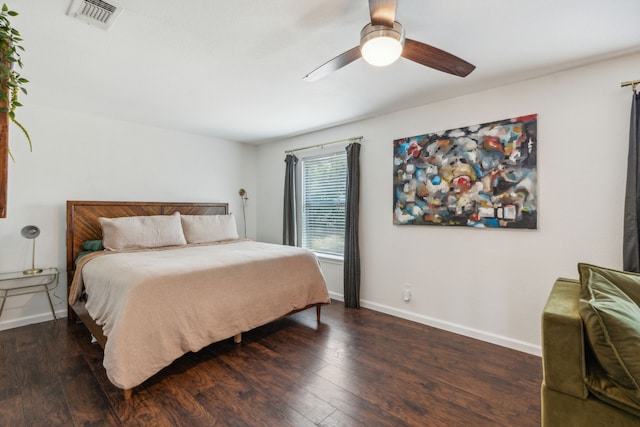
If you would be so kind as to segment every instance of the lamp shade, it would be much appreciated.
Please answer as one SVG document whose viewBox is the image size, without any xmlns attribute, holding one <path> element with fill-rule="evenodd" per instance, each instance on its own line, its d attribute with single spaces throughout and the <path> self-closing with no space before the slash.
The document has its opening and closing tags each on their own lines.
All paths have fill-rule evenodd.
<svg viewBox="0 0 640 427">
<path fill-rule="evenodd" d="M 40 230 L 37 226 L 33 225 L 29 225 L 22 228 L 21 233 L 22 236 L 28 239 L 33 239 L 39 236 L 40 232 Z"/>
<path fill-rule="evenodd" d="M 367 24 L 361 31 L 361 35 L 360 50 L 363 58 L 368 63 L 375 66 L 386 66 L 392 64 L 401 56 L 404 44 L 405 36 L 404 29 L 399 23 L 395 22 L 393 27 L 389 27 L 384 25 L 379 25 Z"/>
</svg>

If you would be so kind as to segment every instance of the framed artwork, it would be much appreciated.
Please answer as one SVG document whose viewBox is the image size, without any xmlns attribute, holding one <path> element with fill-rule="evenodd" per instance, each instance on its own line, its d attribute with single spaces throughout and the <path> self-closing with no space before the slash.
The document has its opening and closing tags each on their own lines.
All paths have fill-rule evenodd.
<svg viewBox="0 0 640 427">
<path fill-rule="evenodd" d="M 536 168 L 537 146 L 537 114 L 525 116 L 394 140 L 393 176 L 393 223 L 397 225 L 428 225 L 531 229 L 537 229 L 537 175 Z"/>
</svg>

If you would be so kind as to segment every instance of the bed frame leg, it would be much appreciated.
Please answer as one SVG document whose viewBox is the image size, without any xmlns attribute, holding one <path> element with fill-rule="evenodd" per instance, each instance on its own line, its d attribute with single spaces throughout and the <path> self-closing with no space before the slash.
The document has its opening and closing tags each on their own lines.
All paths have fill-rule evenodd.
<svg viewBox="0 0 640 427">
<path fill-rule="evenodd" d="M 316 312 L 317 322 L 320 323 L 321 319 L 321 306 L 322 305 L 318 304 L 316 306 Z"/>
<path fill-rule="evenodd" d="M 130 400 L 132 397 L 132 393 L 133 389 L 125 389 L 124 392 L 124 399 L 126 400 Z"/>
<path fill-rule="evenodd" d="M 239 333 L 235 335 L 233 339 L 235 344 L 240 344 L 242 341 L 242 335 L 243 334 Z"/>
</svg>

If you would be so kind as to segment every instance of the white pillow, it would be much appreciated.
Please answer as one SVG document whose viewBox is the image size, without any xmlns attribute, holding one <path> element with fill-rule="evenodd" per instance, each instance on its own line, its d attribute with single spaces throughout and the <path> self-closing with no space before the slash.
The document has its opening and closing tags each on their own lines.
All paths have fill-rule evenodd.
<svg viewBox="0 0 640 427">
<path fill-rule="evenodd" d="M 184 245 L 187 243 L 182 229 L 179 213 L 177 212 L 172 215 L 137 216 L 114 218 L 108 218 L 100 217 L 99 221 L 101 225 L 103 234 L 103 246 L 109 250 L 118 250 L 161 247 L 168 246 Z"/>
<path fill-rule="evenodd" d="M 187 243 L 205 243 L 226 240 L 239 239 L 235 218 L 232 213 L 227 215 L 181 215 L 182 226 Z"/>
</svg>

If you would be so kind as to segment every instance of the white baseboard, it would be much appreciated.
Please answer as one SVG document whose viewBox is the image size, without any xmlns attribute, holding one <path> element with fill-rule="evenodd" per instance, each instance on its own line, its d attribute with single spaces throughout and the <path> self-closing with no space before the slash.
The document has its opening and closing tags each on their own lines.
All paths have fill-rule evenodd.
<svg viewBox="0 0 640 427">
<path fill-rule="evenodd" d="M 505 347 L 538 356 L 542 354 L 540 345 L 536 345 L 511 338 L 464 326 L 423 315 L 418 314 L 377 303 L 361 300 L 360 303 L 361 307 L 373 310 L 440 329 Z M 344 295 L 333 292 L 330 292 L 330 297 L 340 301 L 344 301 Z"/>
<path fill-rule="evenodd" d="M 16 328 L 36 323 L 40 323 L 53 320 L 52 313 L 50 311 L 34 315 L 17 318 L 4 321 L 0 321 L 0 331 L 5 330 Z M 56 316 L 58 319 L 67 317 L 67 309 L 65 308 L 63 309 L 59 309 L 55 311 Z"/>
</svg>

